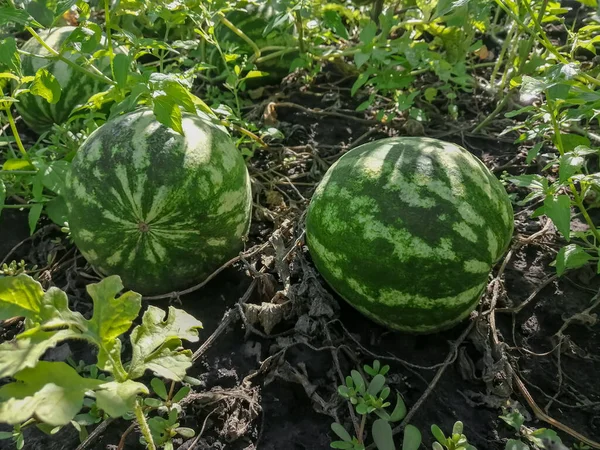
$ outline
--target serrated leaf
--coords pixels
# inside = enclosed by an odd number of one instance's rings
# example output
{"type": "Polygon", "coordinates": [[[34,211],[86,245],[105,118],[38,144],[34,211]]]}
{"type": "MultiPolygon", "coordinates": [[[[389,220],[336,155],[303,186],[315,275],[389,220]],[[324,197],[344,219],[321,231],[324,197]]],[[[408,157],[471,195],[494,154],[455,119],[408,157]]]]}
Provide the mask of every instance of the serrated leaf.
{"type": "Polygon", "coordinates": [[[392,429],[390,425],[386,420],[378,419],[374,421],[372,428],[372,436],[378,450],[397,450],[393,441],[393,434],[392,429]]]}
{"type": "Polygon", "coordinates": [[[119,382],[114,381],[102,384],[95,392],[97,405],[111,417],[121,417],[129,412],[133,410],[137,396],[140,394],[149,394],[148,388],[144,384],[130,380],[119,382]]]}
{"type": "Polygon", "coordinates": [[[404,430],[402,450],[418,450],[421,444],[422,436],[418,428],[410,424],[407,424],[404,430]]]}
{"type": "Polygon", "coordinates": [[[392,422],[396,422],[401,420],[406,416],[407,410],[406,406],[400,394],[397,391],[396,396],[397,394],[397,399],[395,407],[393,411],[390,416],[392,422]]]}
{"type": "Polygon", "coordinates": [[[10,6],[4,6],[0,8],[0,28],[9,23],[13,23],[25,26],[29,26],[40,27],[41,25],[33,18],[30,15],[27,11],[10,6]]]}
{"type": "Polygon", "coordinates": [[[132,359],[128,370],[130,378],[134,379],[142,376],[146,370],[151,370],[161,377],[176,381],[181,381],[185,375],[185,371],[191,364],[191,352],[181,349],[181,339],[191,342],[198,342],[198,329],[202,328],[202,323],[186,312],[169,306],[169,314],[165,321],[165,311],[151,305],[145,313],[142,319],[142,324],[133,329],[130,338],[132,349],[132,359]]]}
{"type": "Polygon", "coordinates": [[[34,81],[30,88],[30,92],[35,95],[42,97],[51,104],[55,104],[60,100],[61,94],[61,87],[54,75],[45,68],[41,68],[36,72],[34,81]]]}
{"type": "Polygon", "coordinates": [[[21,75],[21,62],[20,57],[17,51],[17,47],[15,39],[12,37],[8,37],[0,41],[0,64],[4,64],[11,71],[17,74],[21,75]]]}
{"type": "Polygon", "coordinates": [[[336,422],[335,422],[331,424],[331,428],[334,433],[342,440],[347,442],[351,442],[353,440],[352,439],[350,435],[344,427],[340,424],[336,422]]]}
{"type": "Polygon", "coordinates": [[[33,368],[28,368],[14,375],[15,381],[0,388],[0,422],[12,424],[19,424],[34,416],[45,423],[56,426],[68,424],[82,408],[84,396],[87,391],[94,389],[104,383],[99,380],[82,378],[69,364],[61,362],[53,362],[41,361],[33,368]]]}

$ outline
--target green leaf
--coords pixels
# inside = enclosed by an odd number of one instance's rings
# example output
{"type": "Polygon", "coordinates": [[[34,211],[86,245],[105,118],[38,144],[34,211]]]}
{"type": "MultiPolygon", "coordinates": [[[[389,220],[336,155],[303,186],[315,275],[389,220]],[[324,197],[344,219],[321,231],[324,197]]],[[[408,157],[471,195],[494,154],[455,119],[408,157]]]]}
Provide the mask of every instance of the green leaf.
{"type": "Polygon", "coordinates": [[[31,236],[34,233],[44,205],[41,203],[36,203],[29,209],[28,220],[29,227],[31,236]]]}
{"type": "Polygon", "coordinates": [[[133,322],[138,315],[141,308],[141,295],[131,291],[126,292],[118,298],[117,295],[123,288],[120,277],[114,275],[105,278],[98,283],[88,285],[86,289],[93,301],[94,308],[92,317],[89,321],[90,332],[94,337],[96,345],[100,345],[98,356],[98,367],[104,370],[111,371],[120,369],[112,367],[112,361],[120,362],[120,354],[121,342],[116,338],[130,329],[133,322]],[[108,357],[114,354],[118,359],[108,357]]]}
{"type": "Polygon", "coordinates": [[[128,55],[123,53],[119,53],[114,56],[113,64],[114,68],[114,78],[117,83],[118,87],[125,87],[126,85],[129,72],[130,68],[130,59],[128,55]]]}
{"type": "Polygon", "coordinates": [[[11,438],[13,437],[13,433],[11,432],[0,432],[0,440],[12,439],[11,438]]]}
{"type": "MultiPolygon", "coordinates": [[[[561,133],[560,135],[564,153],[565,152],[569,152],[573,151],[576,147],[580,146],[591,147],[591,142],[587,137],[575,134],[565,134],[561,133]]],[[[557,139],[555,135],[553,139],[556,146],[557,139]]]]}
{"type": "Polygon", "coordinates": [[[443,450],[443,446],[438,442],[433,442],[432,447],[433,450],[443,450]]]}
{"type": "Polygon", "coordinates": [[[44,294],[41,284],[34,280],[29,275],[21,274],[16,276],[0,278],[0,320],[3,320],[18,316],[22,316],[29,319],[36,319],[40,313],[42,301],[44,294]]]}
{"type": "Polygon", "coordinates": [[[6,65],[9,70],[17,74],[21,75],[21,62],[20,57],[17,51],[17,47],[15,39],[12,37],[8,37],[0,41],[0,64],[6,65]]]}
{"type": "Polygon", "coordinates": [[[61,330],[56,332],[39,330],[25,337],[20,337],[13,341],[0,344],[0,378],[14,375],[16,373],[27,368],[33,368],[48,349],[52,348],[62,341],[72,338],[76,338],[79,336],[70,330],[61,330]]]}
{"type": "Polygon", "coordinates": [[[580,172],[582,167],[585,163],[585,159],[581,156],[577,155],[573,152],[568,152],[561,156],[559,160],[559,180],[562,184],[567,181],[574,175],[580,172]]]}
{"type": "Polygon", "coordinates": [[[435,88],[430,88],[432,87],[428,88],[424,91],[424,95],[425,99],[429,102],[432,102],[436,97],[438,93],[437,89],[435,88]]]}
{"type": "Polygon", "coordinates": [[[42,97],[50,103],[53,104],[57,103],[60,99],[61,95],[61,87],[54,75],[45,68],[41,68],[36,72],[35,79],[30,88],[30,92],[35,95],[42,97]]]}
{"type": "Polygon", "coordinates": [[[390,416],[392,422],[396,422],[401,420],[406,416],[407,410],[406,406],[400,394],[397,391],[396,396],[397,394],[397,399],[395,407],[393,411],[390,416]]]}
{"type": "Polygon", "coordinates": [[[151,381],[151,385],[154,391],[158,396],[164,400],[167,400],[168,396],[168,395],[165,384],[164,383],[161,379],[157,378],[153,378],[151,381]]]}
{"type": "Polygon", "coordinates": [[[164,125],[183,135],[182,120],[182,114],[178,105],[167,95],[160,95],[153,98],[153,111],[157,120],[164,125]]]}
{"type": "Polygon", "coordinates": [[[357,413],[361,415],[365,415],[369,413],[369,409],[367,405],[365,403],[361,402],[355,408],[357,413]]]}
{"type": "Polygon", "coordinates": [[[529,165],[538,155],[543,145],[541,142],[536,144],[528,151],[526,159],[526,164],[529,165]]]}
{"type": "Polygon", "coordinates": [[[45,211],[49,218],[56,224],[62,227],[68,220],[68,208],[65,199],[61,196],[57,196],[48,202],[45,207],[45,211]]]}
{"type": "Polygon", "coordinates": [[[457,434],[460,435],[463,433],[463,429],[464,427],[462,422],[457,420],[453,426],[453,430],[452,433],[453,435],[457,434]]]}
{"type": "Polygon", "coordinates": [[[335,422],[331,424],[331,428],[334,433],[342,440],[347,442],[351,442],[353,440],[352,439],[350,435],[344,427],[340,424],[336,422],[335,422]]]}
{"type": "Polygon", "coordinates": [[[499,416],[501,419],[517,432],[519,432],[521,428],[525,421],[524,416],[518,411],[516,410],[509,413],[499,416]]]}
{"type": "Polygon", "coordinates": [[[568,195],[561,194],[556,197],[548,195],[544,201],[543,212],[545,214],[550,218],[558,230],[565,238],[568,242],[570,239],[570,229],[571,211],[570,209],[571,201],[568,195]]]}
{"type": "Polygon", "coordinates": [[[583,248],[576,244],[570,244],[562,248],[561,248],[556,257],[555,264],[558,276],[562,276],[566,270],[576,268],[582,267],[594,257],[586,252],[583,248]]]}
{"type": "Polygon", "coordinates": [[[552,448],[557,448],[561,449],[564,447],[559,447],[562,445],[562,441],[555,431],[549,429],[543,428],[538,428],[526,437],[538,447],[543,448],[549,448],[544,442],[544,440],[549,440],[552,444],[552,448]]]}
{"type": "Polygon", "coordinates": [[[366,385],[364,380],[361,374],[356,370],[352,370],[351,372],[351,376],[352,378],[357,392],[364,393],[366,385]]]}
{"type": "Polygon", "coordinates": [[[24,159],[11,158],[6,160],[2,166],[3,170],[7,171],[18,170],[25,170],[34,171],[38,169],[34,166],[28,161],[24,159]]]}
{"type": "Polygon", "coordinates": [[[53,11],[46,7],[46,5],[40,2],[35,1],[31,1],[26,3],[26,11],[36,20],[46,28],[51,26],[54,20],[54,11],[53,11]]]}
{"type": "Polygon", "coordinates": [[[56,5],[55,12],[55,18],[60,18],[63,14],[69,10],[76,4],[77,4],[77,0],[58,0],[56,5]]]}
{"type": "Polygon", "coordinates": [[[149,394],[148,388],[144,384],[130,380],[119,382],[114,381],[103,384],[96,389],[96,399],[98,407],[103,410],[111,417],[121,417],[129,412],[133,410],[137,396],[140,394],[149,394]]]}
{"type": "Polygon", "coordinates": [[[364,44],[370,44],[373,40],[375,37],[377,33],[377,25],[372,21],[370,21],[361,31],[359,35],[359,37],[360,41],[364,44]]]}
{"type": "Polygon", "coordinates": [[[445,445],[446,443],[446,438],[443,432],[437,425],[433,424],[431,427],[431,431],[433,435],[440,444],[445,445]]]}
{"type": "Polygon", "coordinates": [[[372,395],[375,396],[379,393],[385,384],[386,379],[383,375],[379,374],[378,374],[373,377],[373,378],[369,384],[368,389],[367,387],[367,392],[372,395]]]}
{"type": "Polygon", "coordinates": [[[184,398],[191,392],[191,388],[188,386],[184,386],[179,389],[179,391],[173,396],[172,401],[173,403],[177,403],[181,401],[184,398]]]}
{"type": "Polygon", "coordinates": [[[526,444],[519,440],[509,439],[506,444],[505,446],[505,450],[529,450],[529,446],[526,445],[526,444]]]}
{"type": "Polygon", "coordinates": [[[341,17],[339,13],[332,10],[328,10],[323,13],[323,21],[326,26],[331,29],[340,37],[344,39],[348,39],[348,34],[347,30],[344,25],[341,17]]]}
{"type": "Polygon", "coordinates": [[[42,173],[42,182],[44,187],[53,192],[60,195],[62,192],[65,184],[65,180],[70,167],[70,164],[66,161],[61,160],[57,161],[52,161],[45,169],[42,173]]]}
{"type": "Polygon", "coordinates": [[[371,53],[365,53],[361,51],[354,54],[354,60],[357,68],[361,68],[369,59],[371,55],[371,53]]]}
{"type": "Polygon", "coordinates": [[[404,434],[403,441],[402,450],[418,450],[421,444],[422,438],[421,434],[418,428],[410,424],[407,424],[404,430],[404,434]]]}
{"type": "Polygon", "coordinates": [[[332,448],[341,449],[354,449],[355,447],[353,443],[352,442],[336,441],[335,441],[330,444],[331,449],[332,448]]]}
{"type": "Polygon", "coordinates": [[[9,6],[0,7],[0,28],[10,23],[13,23],[21,25],[26,26],[40,27],[41,25],[34,19],[24,10],[9,6]]]}
{"type": "Polygon", "coordinates": [[[181,348],[181,339],[191,342],[198,342],[198,329],[202,327],[202,323],[186,312],[169,306],[169,317],[165,320],[165,312],[157,307],[149,306],[142,319],[142,324],[133,329],[130,338],[132,349],[132,357],[128,372],[130,378],[135,379],[142,376],[146,370],[152,370],[158,376],[176,381],[182,381],[186,371],[191,365],[191,352],[181,348]]]}
{"type": "Polygon", "coordinates": [[[393,434],[392,429],[390,425],[387,421],[381,419],[377,419],[373,424],[372,429],[372,436],[378,450],[395,450],[396,448],[393,439],[393,434]]]}
{"type": "Polygon", "coordinates": [[[19,424],[34,416],[43,422],[56,426],[68,424],[82,408],[85,392],[101,385],[102,381],[84,378],[79,375],[75,369],[63,362],[53,362],[41,361],[33,368],[28,368],[14,375],[15,381],[0,388],[0,422],[12,424],[19,424]]]}

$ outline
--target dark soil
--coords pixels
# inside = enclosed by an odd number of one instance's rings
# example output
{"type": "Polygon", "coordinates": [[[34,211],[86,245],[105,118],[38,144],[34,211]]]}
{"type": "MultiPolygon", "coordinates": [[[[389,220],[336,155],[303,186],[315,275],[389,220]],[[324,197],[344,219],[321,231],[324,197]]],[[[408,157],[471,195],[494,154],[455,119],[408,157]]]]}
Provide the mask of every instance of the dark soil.
{"type": "MultiPolygon", "coordinates": [[[[403,395],[409,410],[427,389],[440,365],[450,354],[452,361],[410,422],[421,429],[426,447],[431,448],[430,426],[435,423],[448,432],[456,420],[463,420],[469,441],[479,449],[500,450],[513,433],[499,417],[503,407],[519,407],[524,414],[533,414],[521,394],[506,382],[507,373],[491,357],[476,328],[454,353],[452,344],[468,326],[468,321],[447,332],[426,336],[413,336],[389,331],[371,323],[317,283],[306,249],[300,248],[287,260],[292,279],[287,295],[292,304],[268,336],[258,324],[250,328],[238,319],[207,350],[189,373],[202,381],[195,393],[227,393],[219,402],[189,401],[183,425],[205,430],[195,449],[325,450],[333,438],[329,428],[336,416],[351,429],[347,405],[335,392],[340,380],[334,365],[334,354],[344,375],[377,357],[391,366],[389,384],[403,395]]],[[[591,438],[600,437],[600,384],[596,381],[600,368],[600,330],[589,323],[573,322],[564,332],[566,337],[557,351],[557,332],[570,317],[586,309],[600,284],[586,268],[551,282],[518,314],[496,312],[497,328],[511,361],[538,405],[558,421],[591,438]]],[[[315,113],[289,106],[276,107],[276,119],[287,140],[255,155],[249,162],[261,208],[256,209],[249,245],[268,241],[275,229],[284,229],[286,249],[291,249],[300,229],[290,229],[285,220],[298,223],[312,190],[328,166],[352,145],[390,135],[409,134],[403,121],[371,131],[371,124],[349,118],[315,113]],[[284,158],[293,161],[279,168],[284,158]]],[[[264,257],[227,269],[200,291],[182,298],[180,306],[204,322],[200,344],[216,330],[228,310],[242,297],[264,263],[268,265],[249,301],[254,304],[269,302],[283,285],[275,267],[267,264],[264,257]]],[[[515,251],[504,272],[504,287],[498,302],[499,309],[517,306],[555,272],[549,265],[562,243],[551,225],[546,233],[515,251]]],[[[458,124],[436,119],[422,132],[464,145],[500,175],[504,169],[514,174],[526,171],[522,148],[486,135],[473,136],[464,131],[480,111],[466,111],[458,124]]],[[[350,111],[362,100],[350,99],[346,86],[320,85],[300,90],[288,85],[278,97],[256,106],[249,114],[262,115],[269,101],[294,103],[305,107],[350,111]]],[[[75,449],[79,443],[73,428],[67,427],[50,438],[33,429],[26,431],[26,450],[75,449]]],[[[5,210],[0,221],[0,258],[27,236],[26,216],[5,210]]],[[[114,449],[129,423],[115,420],[89,449],[114,449]]],[[[516,211],[515,242],[542,229],[545,222],[529,219],[530,211],[516,211]]],[[[30,257],[38,249],[47,250],[38,239],[24,243],[9,259],[30,257]]],[[[74,359],[93,360],[90,348],[73,345],[68,348],[74,359]]],[[[65,273],[55,273],[51,282],[61,286],[74,286],[65,273]]],[[[126,439],[126,449],[141,448],[135,431],[126,439]]],[[[548,425],[529,416],[526,426],[539,429],[548,425]]],[[[493,292],[486,293],[480,311],[488,310],[493,292]]],[[[566,443],[574,443],[565,433],[558,433],[566,443]]],[[[79,302],[77,308],[89,312],[85,302],[79,302]]],[[[0,448],[11,448],[7,441],[0,441],[0,448]]],[[[278,256],[270,249],[264,256],[278,256]]],[[[153,303],[166,308],[167,301],[153,303]]],[[[486,103],[478,97],[471,103],[486,103]]],[[[189,443],[177,442],[183,450],[189,443]]],[[[84,298],[82,291],[70,292],[84,298]]]]}

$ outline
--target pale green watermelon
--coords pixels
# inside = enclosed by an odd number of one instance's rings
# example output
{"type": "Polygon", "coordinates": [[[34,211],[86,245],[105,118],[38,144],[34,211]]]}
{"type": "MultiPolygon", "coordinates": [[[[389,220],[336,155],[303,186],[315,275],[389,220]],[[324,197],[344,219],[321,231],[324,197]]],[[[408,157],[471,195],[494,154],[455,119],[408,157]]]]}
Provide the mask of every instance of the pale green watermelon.
{"type": "Polygon", "coordinates": [[[359,146],[343,156],[329,169],[312,198],[306,220],[307,243],[317,269],[336,292],[364,315],[389,328],[418,333],[430,333],[451,327],[467,317],[476,306],[487,285],[490,269],[506,250],[513,232],[513,213],[511,203],[502,184],[478,159],[459,146],[429,138],[406,137],[385,139],[359,146]]]}
{"type": "MultiPolygon", "coordinates": [[[[56,78],[62,89],[61,96],[58,102],[52,104],[42,97],[28,93],[19,95],[16,109],[30,129],[39,135],[51,128],[54,123],[59,124],[66,122],[74,108],[87,102],[92,95],[101,91],[105,87],[100,81],[75,70],[62,61],[53,61],[40,57],[22,55],[21,60],[23,76],[34,76],[39,69],[44,67],[56,78]]],[[[62,45],[76,27],[66,26],[45,30],[41,30],[37,33],[53,50],[60,51],[62,45]]],[[[35,55],[49,56],[48,50],[43,47],[32,37],[22,46],[22,50],[35,55]]],[[[110,61],[107,56],[95,62],[99,70],[110,73],[110,61]]],[[[72,61],[77,61],[77,55],[71,52],[64,52],[63,56],[72,61]]]]}
{"type": "Polygon", "coordinates": [[[145,295],[165,293],[185,288],[201,280],[241,250],[249,225],[251,213],[250,178],[244,161],[226,131],[206,118],[183,113],[183,128],[185,137],[157,122],[151,110],[141,109],[108,121],[89,136],[74,158],[66,186],[69,225],[74,242],[88,262],[102,275],[120,275],[125,287],[145,295]]]}

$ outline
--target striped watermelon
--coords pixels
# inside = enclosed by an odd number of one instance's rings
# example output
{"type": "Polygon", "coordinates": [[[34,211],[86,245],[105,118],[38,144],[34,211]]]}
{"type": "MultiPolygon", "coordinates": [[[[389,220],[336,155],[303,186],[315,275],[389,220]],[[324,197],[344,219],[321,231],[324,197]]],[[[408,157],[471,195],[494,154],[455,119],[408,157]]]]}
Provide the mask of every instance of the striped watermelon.
{"type": "Polygon", "coordinates": [[[478,159],[459,146],[429,138],[408,137],[385,139],[359,146],[343,156],[329,169],[312,198],[306,218],[307,243],[317,269],[336,292],[364,315],[389,328],[416,333],[430,333],[449,328],[466,318],[476,306],[487,285],[490,269],[506,250],[513,232],[513,214],[511,204],[503,186],[478,159]]]}
{"type": "Polygon", "coordinates": [[[120,275],[126,287],[145,295],[162,293],[183,289],[202,279],[240,251],[249,226],[251,211],[250,178],[243,159],[226,132],[206,118],[183,113],[183,128],[185,137],[160,124],[149,109],[142,108],[109,121],[93,132],[82,145],[72,163],[72,168],[67,178],[65,198],[67,203],[69,224],[73,240],[87,261],[102,275],[120,275]]]}
{"type": "MultiPolygon", "coordinates": [[[[102,90],[102,83],[95,79],[73,69],[61,61],[50,61],[41,57],[22,55],[21,60],[23,76],[34,76],[39,69],[44,67],[55,76],[62,89],[60,100],[52,105],[42,97],[27,93],[18,96],[17,111],[32,131],[41,134],[51,128],[54,123],[60,124],[65,122],[75,107],[87,102],[91,95],[102,90]]],[[[59,51],[63,43],[77,27],[65,26],[37,32],[40,36],[54,50],[59,51]]],[[[31,38],[22,46],[22,50],[35,55],[48,56],[49,52],[38,43],[35,39],[31,38]]],[[[110,60],[106,57],[96,62],[96,66],[102,71],[110,71],[110,60]]],[[[65,51],[64,56],[72,61],[76,61],[78,55],[65,51]]]]}

